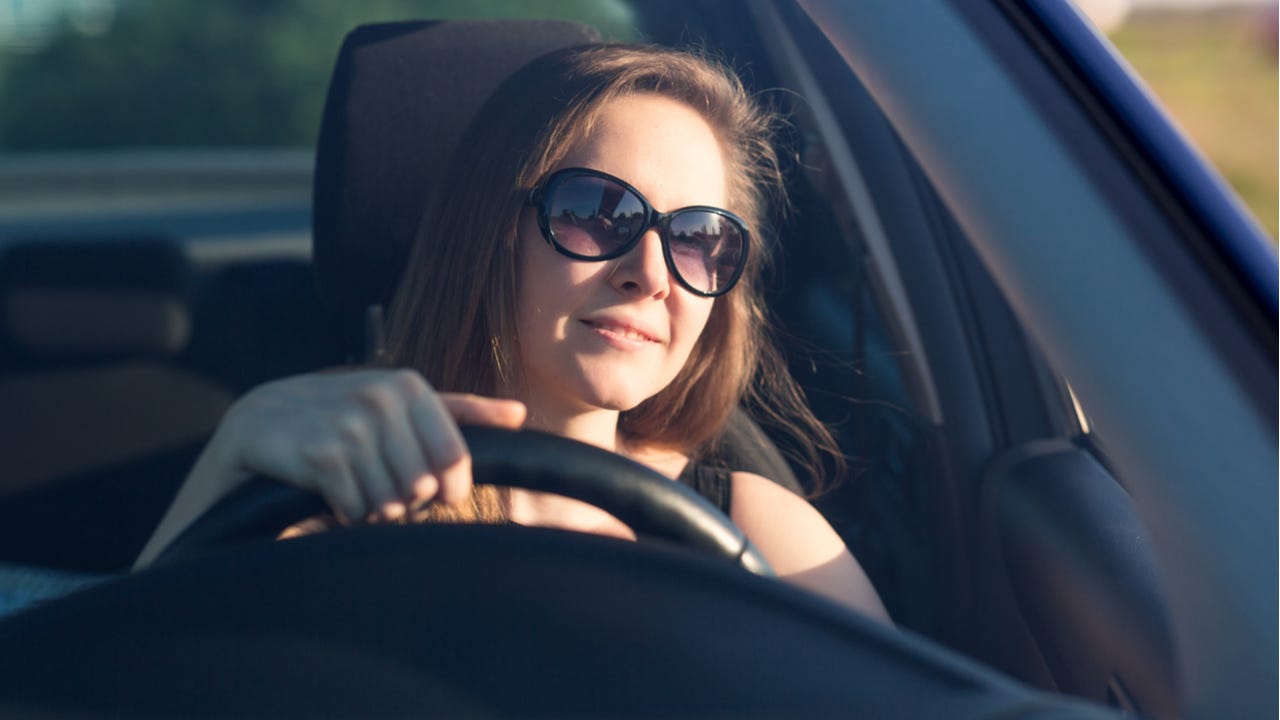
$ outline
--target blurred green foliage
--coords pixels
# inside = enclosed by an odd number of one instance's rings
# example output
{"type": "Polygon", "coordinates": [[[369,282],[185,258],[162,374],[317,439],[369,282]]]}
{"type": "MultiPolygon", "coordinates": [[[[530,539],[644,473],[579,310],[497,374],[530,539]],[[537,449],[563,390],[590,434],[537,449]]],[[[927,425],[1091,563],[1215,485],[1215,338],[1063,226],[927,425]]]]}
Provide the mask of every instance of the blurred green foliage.
{"type": "Polygon", "coordinates": [[[303,146],[314,144],[331,67],[345,32],[362,23],[408,19],[512,16],[577,19],[596,26],[607,38],[628,39],[636,35],[627,6],[618,0],[558,0],[533,3],[504,0],[363,0],[356,2],[316,2],[312,0],[223,0],[184,3],[176,0],[122,0],[107,32],[88,36],[66,25],[48,45],[33,52],[0,54],[0,147],[4,152],[122,147],[303,146]]]}
{"type": "MultiPolygon", "coordinates": [[[[140,147],[306,146],[314,143],[331,66],[344,33],[361,23],[420,18],[491,17],[574,18],[595,25],[607,39],[635,39],[638,34],[625,0],[363,0],[356,2],[301,0],[117,0],[115,16],[104,34],[85,34],[66,21],[47,46],[23,52],[0,52],[0,152],[140,147]]],[[[1257,214],[1274,239],[1278,232],[1277,133],[1277,69],[1273,17],[1239,9],[1214,13],[1138,13],[1111,37],[1179,122],[1257,214]]]]}
{"type": "Polygon", "coordinates": [[[1280,149],[1277,108],[1279,99],[1275,15],[1269,8],[1239,7],[1197,12],[1150,11],[1135,14],[1110,37],[1112,41],[1143,78],[1174,119],[1247,203],[1274,241],[1280,231],[1280,182],[1277,177],[1277,159],[1280,149]]]}

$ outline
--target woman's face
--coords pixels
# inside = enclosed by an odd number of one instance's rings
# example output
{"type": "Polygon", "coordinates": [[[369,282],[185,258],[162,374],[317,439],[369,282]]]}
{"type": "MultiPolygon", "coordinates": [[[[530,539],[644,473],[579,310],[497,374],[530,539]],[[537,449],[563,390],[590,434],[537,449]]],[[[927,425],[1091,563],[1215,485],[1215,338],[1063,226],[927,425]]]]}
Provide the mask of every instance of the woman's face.
{"type": "MultiPolygon", "coordinates": [[[[708,320],[714,300],[691,294],[669,274],[657,229],[650,229],[627,255],[603,262],[576,261],[558,253],[540,234],[532,208],[522,215],[519,232],[517,322],[527,401],[533,413],[572,413],[597,408],[626,411],[662,390],[680,371],[708,320]]],[[[694,205],[726,206],[726,180],[721,148],[710,126],[690,106],[656,94],[633,94],[605,104],[591,133],[572,148],[558,167],[587,167],[608,173],[629,182],[660,212],[694,205]]]]}

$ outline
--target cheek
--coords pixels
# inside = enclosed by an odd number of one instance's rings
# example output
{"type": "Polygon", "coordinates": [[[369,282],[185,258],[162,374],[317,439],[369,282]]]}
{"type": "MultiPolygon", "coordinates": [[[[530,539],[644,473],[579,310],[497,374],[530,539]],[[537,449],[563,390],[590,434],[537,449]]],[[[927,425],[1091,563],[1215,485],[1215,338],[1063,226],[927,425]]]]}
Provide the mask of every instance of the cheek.
{"type": "Polygon", "coordinates": [[[515,306],[515,327],[517,342],[523,356],[521,363],[531,357],[537,357],[544,351],[541,340],[549,336],[554,331],[546,325],[554,309],[548,306],[548,289],[551,279],[542,261],[539,244],[543,242],[535,227],[532,236],[525,232],[522,224],[522,232],[518,238],[515,256],[516,267],[515,306]]]}
{"type": "Polygon", "coordinates": [[[691,298],[684,307],[679,309],[679,324],[681,335],[681,347],[685,359],[711,324],[711,314],[714,308],[715,300],[704,298],[691,298]]]}
{"type": "Polygon", "coordinates": [[[537,266],[541,259],[540,246],[544,242],[532,217],[526,212],[522,217],[517,234],[515,251],[516,277],[516,297],[521,306],[518,311],[523,309],[523,305],[532,300],[538,293],[537,281],[544,275],[537,266]]]}
{"type": "MultiPolygon", "coordinates": [[[[562,334],[564,322],[571,316],[590,306],[592,293],[599,286],[601,274],[607,271],[606,263],[592,263],[575,261],[557,253],[541,236],[533,222],[531,235],[522,228],[516,251],[516,311],[517,327],[520,332],[554,339],[562,334]]],[[[520,341],[524,345],[535,337],[522,337],[520,341]]]]}
{"type": "Polygon", "coordinates": [[[549,312],[563,313],[571,310],[602,268],[603,264],[576,262],[557,253],[539,237],[535,244],[523,244],[517,254],[517,280],[516,295],[521,306],[517,308],[517,313],[524,313],[527,305],[536,308],[542,313],[549,312]]]}
{"type": "Polygon", "coordinates": [[[536,321],[537,317],[544,315],[555,298],[554,288],[563,281],[560,263],[556,262],[558,256],[542,237],[532,216],[526,214],[520,225],[516,250],[516,283],[517,313],[522,326],[528,321],[536,321]]]}

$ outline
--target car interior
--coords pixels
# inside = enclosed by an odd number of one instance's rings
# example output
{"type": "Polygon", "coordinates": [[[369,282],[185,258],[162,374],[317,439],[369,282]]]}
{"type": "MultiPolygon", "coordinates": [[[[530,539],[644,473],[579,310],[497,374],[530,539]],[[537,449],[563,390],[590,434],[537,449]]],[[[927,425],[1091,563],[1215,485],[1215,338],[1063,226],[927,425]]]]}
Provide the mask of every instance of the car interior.
{"type": "MultiPolygon", "coordinates": [[[[89,594],[45,605],[4,635],[17,647],[82,631],[89,618],[139,628],[133,603],[205,587],[206,604],[178,610],[127,648],[139,674],[179,680],[199,665],[158,651],[167,632],[211,653],[245,653],[239,677],[214,682],[194,696],[213,709],[246,678],[287,656],[312,677],[302,690],[355,677],[393,702],[433,703],[444,715],[494,709],[571,714],[615,707],[654,711],[789,707],[755,686],[771,664],[725,665],[692,680],[669,668],[643,677],[671,692],[646,695],[610,674],[618,659],[559,630],[575,624],[636,653],[630,660],[656,668],[672,658],[612,628],[605,613],[538,617],[493,595],[482,573],[433,561],[418,574],[406,573],[418,537],[446,543],[477,564],[498,569],[532,596],[582,612],[582,596],[614,602],[630,592],[627,618],[664,637],[700,617],[717,641],[808,659],[811,669],[784,676],[810,712],[856,702],[893,711],[871,688],[835,683],[837,674],[885,679],[878,692],[902,704],[924,682],[915,710],[965,718],[1008,706],[1099,714],[1056,693],[1156,716],[1177,714],[1180,693],[1161,582],[1134,508],[1066,384],[1027,335],[955,219],[867,90],[804,13],[788,4],[755,4],[738,16],[701,2],[669,15],[664,1],[643,15],[643,38],[667,44],[705,43],[737,66],[750,86],[791,117],[784,142],[792,206],[782,215],[767,298],[793,373],[850,458],[851,473],[834,490],[814,500],[864,565],[905,638],[901,645],[813,598],[683,556],[662,546],[620,552],[596,539],[467,534],[459,528],[380,529],[343,547],[341,538],[310,538],[260,557],[230,547],[215,568],[172,566],[130,585],[107,582],[89,594]],[[468,678],[421,657],[423,648],[370,622],[338,633],[347,640],[365,632],[396,649],[387,655],[294,654],[259,630],[277,622],[301,639],[315,626],[251,608],[293,606],[302,574],[341,574],[348,582],[319,585],[332,605],[358,606],[348,587],[400,577],[399,594],[435,595],[428,571],[446,574],[484,616],[530,647],[552,647],[545,668],[571,663],[569,678],[618,703],[610,706],[563,694],[567,681],[535,668],[477,705],[483,678],[510,673],[515,657],[467,646],[469,630],[430,627],[468,678]],[[245,593],[210,586],[278,572],[296,568],[245,593]],[[405,682],[408,659],[432,666],[438,685],[405,682]],[[795,622],[756,617],[772,605],[804,608],[795,622]],[[735,606],[732,583],[748,583],[763,601],[735,606]],[[211,621],[200,612],[219,603],[237,620],[211,621]],[[881,654],[847,650],[853,636],[881,654]],[[736,705],[714,704],[716,693],[737,693],[736,705]],[[1005,674],[1048,694],[1031,696],[1005,674]],[[330,659],[356,669],[337,678],[330,659]]],[[[453,142],[496,83],[539,53],[599,38],[591,26],[544,20],[373,23],[353,30],[338,54],[321,125],[313,169],[246,181],[308,187],[311,198],[246,211],[209,209],[160,223],[69,221],[53,229],[0,222],[0,450],[9,461],[0,486],[0,579],[69,588],[125,574],[220,417],[241,393],[269,379],[376,358],[382,312],[417,228],[423,198],[448,187],[443,174],[453,142]]],[[[744,407],[725,434],[725,461],[803,491],[808,480],[787,461],[791,451],[744,407]]],[[[109,637],[88,637],[79,667],[122,660],[127,649],[109,637]]],[[[288,706],[290,712],[333,710],[361,695],[343,690],[288,706]]],[[[85,684],[79,695],[135,708],[113,690],[120,676],[85,684]]],[[[39,662],[2,683],[34,682],[31,698],[67,691],[52,680],[36,681],[39,662]]],[[[385,600],[391,614],[420,612],[404,600],[385,600]]],[[[147,708],[178,708],[163,692],[147,708]]],[[[324,613],[305,604],[300,614],[319,624],[324,613]]]]}

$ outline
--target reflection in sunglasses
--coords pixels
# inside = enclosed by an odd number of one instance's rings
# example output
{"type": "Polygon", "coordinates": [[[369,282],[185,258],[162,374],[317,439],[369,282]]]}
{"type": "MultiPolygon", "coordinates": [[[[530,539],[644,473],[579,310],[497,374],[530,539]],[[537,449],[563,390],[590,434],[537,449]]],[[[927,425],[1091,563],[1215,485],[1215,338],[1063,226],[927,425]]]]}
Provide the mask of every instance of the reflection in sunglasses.
{"type": "Polygon", "coordinates": [[[718,208],[698,206],[663,213],[656,211],[642,195],[624,181],[602,172],[585,168],[568,168],[550,174],[530,194],[528,204],[537,207],[540,230],[556,250],[569,257],[589,261],[602,261],[621,256],[630,250],[648,229],[658,228],[669,268],[680,284],[696,294],[710,296],[722,294],[732,288],[740,276],[745,264],[749,234],[741,221],[732,213],[718,208]]]}

